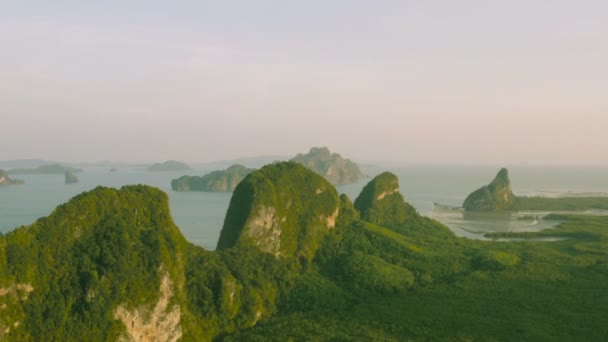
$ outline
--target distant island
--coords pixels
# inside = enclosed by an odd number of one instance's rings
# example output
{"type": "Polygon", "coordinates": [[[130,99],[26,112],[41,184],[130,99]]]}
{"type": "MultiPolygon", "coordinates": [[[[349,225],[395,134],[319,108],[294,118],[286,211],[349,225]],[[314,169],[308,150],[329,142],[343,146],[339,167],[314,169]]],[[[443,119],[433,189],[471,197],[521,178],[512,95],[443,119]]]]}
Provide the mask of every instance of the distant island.
{"type": "Polygon", "coordinates": [[[69,171],[65,171],[65,184],[74,184],[79,182],[79,179],[73,172],[69,171]]]}
{"type": "Polygon", "coordinates": [[[10,178],[8,173],[7,172],[7,171],[0,169],[0,186],[9,185],[16,185],[25,183],[22,181],[24,180],[14,180],[10,178]]]}
{"type": "Polygon", "coordinates": [[[8,170],[8,174],[17,174],[15,175],[24,174],[63,174],[67,171],[74,173],[78,173],[84,171],[80,168],[77,168],[66,166],[59,164],[47,164],[49,165],[44,165],[33,168],[17,168],[8,170]]]}
{"type": "Polygon", "coordinates": [[[179,161],[171,160],[170,160],[163,163],[156,163],[148,167],[148,171],[156,172],[171,171],[182,171],[189,170],[191,169],[189,165],[185,163],[179,161]]]}
{"type": "Polygon", "coordinates": [[[491,183],[471,193],[465,200],[462,207],[467,211],[496,211],[511,210],[515,211],[528,210],[568,210],[572,211],[598,209],[601,210],[608,210],[608,197],[565,197],[553,198],[534,196],[515,196],[512,192],[508,170],[505,168],[502,168],[491,183]]]}
{"type": "Polygon", "coordinates": [[[232,192],[241,181],[250,173],[254,171],[254,169],[250,169],[240,164],[235,164],[224,170],[220,170],[214,171],[203,176],[185,176],[172,180],[171,186],[174,191],[196,191],[219,192],[232,192]]]}
{"type": "Polygon", "coordinates": [[[299,154],[289,161],[301,164],[324,177],[334,185],[345,185],[358,182],[362,180],[366,177],[361,171],[357,164],[348,159],[344,159],[340,154],[336,153],[332,154],[327,147],[312,147],[308,154],[299,154]]]}

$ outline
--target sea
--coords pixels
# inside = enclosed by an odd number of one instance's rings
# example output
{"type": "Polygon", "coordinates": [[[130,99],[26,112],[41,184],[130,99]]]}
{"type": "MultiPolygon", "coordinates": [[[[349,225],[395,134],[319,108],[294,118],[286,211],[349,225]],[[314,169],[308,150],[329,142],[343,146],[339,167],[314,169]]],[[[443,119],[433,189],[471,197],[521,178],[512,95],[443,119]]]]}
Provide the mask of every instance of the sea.
{"type": "MultiPolygon", "coordinates": [[[[77,173],[80,183],[65,185],[63,175],[16,175],[11,178],[24,180],[26,184],[0,187],[0,232],[6,233],[18,227],[31,224],[41,217],[47,216],[58,206],[76,195],[99,186],[119,188],[124,185],[143,184],[154,186],[168,193],[172,217],[186,238],[191,242],[210,250],[215,249],[232,193],[196,192],[176,192],[171,190],[170,181],[185,174],[202,175],[213,170],[204,168],[187,171],[150,172],[140,166],[124,166],[112,173],[108,167],[95,167],[87,166],[82,173],[77,173]]],[[[401,193],[420,213],[444,223],[458,236],[474,239],[485,239],[484,234],[490,232],[506,232],[537,231],[553,227],[559,223],[541,218],[548,213],[524,212],[501,214],[483,214],[471,215],[459,209],[468,194],[491,181],[500,168],[491,166],[394,164],[378,164],[361,166],[369,178],[361,182],[337,188],[339,193],[345,193],[353,200],[357,197],[364,185],[376,175],[384,171],[394,172],[399,178],[401,193]]],[[[565,196],[608,196],[608,167],[510,166],[509,172],[514,193],[521,196],[535,195],[556,197],[565,196]]],[[[588,215],[608,215],[606,211],[588,211],[588,215]]]]}

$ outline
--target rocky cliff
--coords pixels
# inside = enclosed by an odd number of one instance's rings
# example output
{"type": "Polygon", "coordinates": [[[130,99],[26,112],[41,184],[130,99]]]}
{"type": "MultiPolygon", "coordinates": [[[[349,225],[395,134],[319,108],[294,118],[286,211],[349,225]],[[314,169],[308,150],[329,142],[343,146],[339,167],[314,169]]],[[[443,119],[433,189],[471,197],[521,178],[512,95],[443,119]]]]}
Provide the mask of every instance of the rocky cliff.
{"type": "Polygon", "coordinates": [[[308,154],[299,154],[290,161],[301,164],[324,177],[334,185],[344,185],[357,182],[365,178],[358,165],[350,160],[343,158],[340,154],[334,153],[332,154],[328,148],[324,147],[315,147],[310,150],[308,154]]]}
{"type": "Polygon", "coordinates": [[[253,246],[276,257],[287,256],[295,256],[309,260],[313,257],[323,236],[335,227],[339,211],[340,199],[334,187],[319,175],[296,163],[284,162],[264,167],[246,177],[235,189],[220,236],[217,249],[221,250],[237,246],[253,246]]]}
{"type": "Polygon", "coordinates": [[[464,201],[463,206],[467,211],[482,211],[505,210],[513,209],[516,203],[516,198],[511,189],[509,176],[507,168],[503,168],[498,173],[492,182],[488,185],[484,186],[470,194],[464,201]]]}

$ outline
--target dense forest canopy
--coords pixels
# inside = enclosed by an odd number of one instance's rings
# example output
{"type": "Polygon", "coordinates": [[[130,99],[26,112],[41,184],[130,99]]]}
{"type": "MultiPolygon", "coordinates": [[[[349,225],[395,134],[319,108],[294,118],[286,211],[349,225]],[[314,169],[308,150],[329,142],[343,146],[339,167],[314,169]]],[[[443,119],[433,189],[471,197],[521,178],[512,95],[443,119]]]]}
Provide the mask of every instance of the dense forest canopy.
{"type": "Polygon", "coordinates": [[[457,238],[444,225],[418,214],[402,197],[396,176],[386,172],[372,180],[353,202],[318,175],[294,163],[277,163],[251,173],[237,186],[228,210],[217,251],[209,251],[187,242],[170,216],[167,194],[148,186],[127,186],[119,190],[101,187],[79,195],[56,209],[50,216],[0,237],[0,339],[12,341],[154,339],[174,341],[247,340],[465,340],[605,340],[608,336],[608,295],[608,217],[559,215],[560,227],[539,233],[563,239],[555,242],[521,241],[516,242],[480,241],[457,238]]]}

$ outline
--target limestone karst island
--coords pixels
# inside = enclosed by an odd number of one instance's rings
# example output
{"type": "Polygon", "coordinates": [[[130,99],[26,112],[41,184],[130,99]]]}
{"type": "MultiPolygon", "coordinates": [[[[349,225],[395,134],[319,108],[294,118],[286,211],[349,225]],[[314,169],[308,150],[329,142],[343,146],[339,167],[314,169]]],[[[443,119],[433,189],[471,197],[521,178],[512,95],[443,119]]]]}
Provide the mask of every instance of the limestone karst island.
{"type": "MultiPolygon", "coordinates": [[[[55,209],[51,215],[0,236],[0,339],[9,341],[46,340],[109,340],[162,341],[263,340],[322,340],[329,339],[358,340],[449,339],[455,334],[467,340],[505,338],[516,341],[526,336],[586,336],[600,341],[607,331],[605,309],[608,302],[603,285],[608,279],[606,271],[606,216],[562,217],[563,223],[550,234],[563,237],[562,242],[535,244],[472,240],[456,237],[447,227],[418,213],[406,200],[396,175],[383,172],[366,184],[353,203],[322,176],[295,162],[279,162],[249,173],[234,189],[215,252],[188,243],[172,219],[167,195],[156,188],[140,185],[116,189],[101,187],[81,194],[55,209]],[[513,329],[504,319],[517,315],[525,323],[525,330],[513,329]],[[548,312],[569,312],[566,322],[563,317],[548,312]]],[[[466,203],[485,203],[511,199],[507,171],[503,170],[492,184],[479,193],[486,198],[466,203]]]]}

